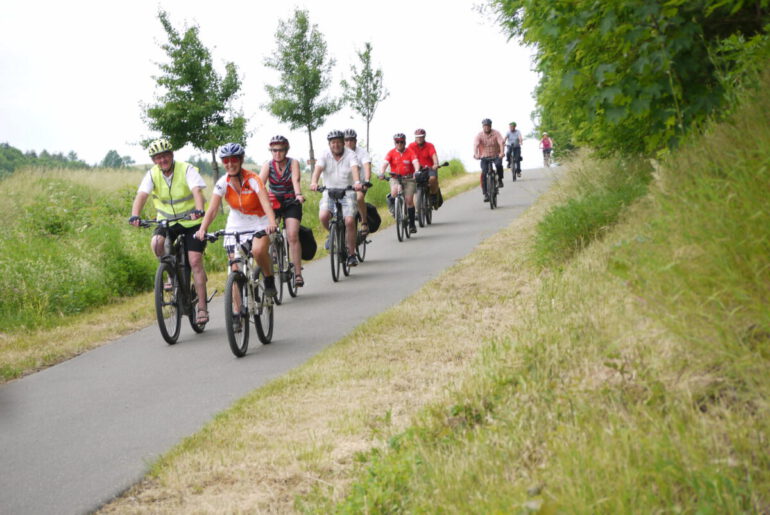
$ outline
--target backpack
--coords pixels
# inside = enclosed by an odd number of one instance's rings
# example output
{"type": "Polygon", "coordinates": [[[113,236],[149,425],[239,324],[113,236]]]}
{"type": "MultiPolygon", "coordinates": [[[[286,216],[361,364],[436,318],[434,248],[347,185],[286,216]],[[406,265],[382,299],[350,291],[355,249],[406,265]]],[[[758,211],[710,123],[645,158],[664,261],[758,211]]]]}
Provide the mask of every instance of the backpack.
{"type": "Polygon", "coordinates": [[[378,212],[376,207],[372,204],[366,202],[367,214],[367,224],[369,228],[369,232],[372,233],[376,232],[379,228],[381,224],[381,218],[378,212]]]}
{"type": "Polygon", "coordinates": [[[317,250],[317,244],[312,231],[310,228],[300,225],[299,232],[299,237],[301,248],[301,256],[302,260],[308,261],[313,259],[317,250]]]}

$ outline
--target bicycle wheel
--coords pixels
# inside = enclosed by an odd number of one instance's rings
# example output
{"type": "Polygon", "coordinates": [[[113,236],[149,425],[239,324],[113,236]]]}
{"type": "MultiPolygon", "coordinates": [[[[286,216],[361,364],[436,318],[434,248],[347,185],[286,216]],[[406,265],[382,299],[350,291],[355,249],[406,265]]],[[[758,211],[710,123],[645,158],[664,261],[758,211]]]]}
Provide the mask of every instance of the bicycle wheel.
{"type": "Polygon", "coordinates": [[[432,213],[433,209],[432,202],[429,200],[426,204],[425,209],[424,207],[425,215],[425,220],[427,225],[431,225],[432,221],[432,213]]]}
{"type": "Polygon", "coordinates": [[[198,333],[202,333],[204,331],[206,323],[198,324],[197,321],[198,297],[194,282],[192,282],[190,277],[187,282],[190,284],[190,289],[189,300],[190,298],[189,311],[188,316],[190,325],[194,332],[198,333]]]}
{"type": "Polygon", "coordinates": [[[273,325],[274,321],[273,312],[274,305],[272,300],[266,295],[264,285],[264,275],[260,269],[257,273],[257,279],[254,284],[254,297],[257,308],[254,314],[254,321],[257,331],[258,337],[263,344],[267,344],[271,343],[273,331],[273,325]]]}
{"type": "Polygon", "coordinates": [[[414,199],[417,220],[421,228],[425,226],[425,211],[427,203],[425,197],[423,188],[420,186],[415,194],[414,199]]]}
{"type": "Polygon", "coordinates": [[[497,191],[494,172],[490,169],[487,173],[486,177],[487,191],[489,197],[489,201],[490,209],[495,209],[496,205],[496,201],[497,191]]]}
{"type": "Polygon", "coordinates": [[[356,232],[357,236],[356,245],[356,254],[360,262],[363,263],[365,259],[367,247],[367,235],[363,235],[357,228],[356,232]]]}
{"type": "Polygon", "coordinates": [[[340,265],[338,243],[336,222],[333,219],[330,225],[329,240],[330,244],[329,249],[329,253],[331,268],[332,278],[335,283],[339,280],[340,269],[340,265]]]}
{"type": "Polygon", "coordinates": [[[157,269],[155,279],[155,302],[157,322],[162,336],[167,343],[171,345],[175,344],[180,333],[182,316],[181,309],[179,302],[180,297],[179,286],[179,281],[173,268],[169,263],[161,262],[157,269]]]}
{"type": "Polygon", "coordinates": [[[276,279],[275,284],[277,292],[276,296],[274,300],[277,305],[281,305],[283,298],[283,294],[284,276],[282,268],[284,260],[284,246],[282,240],[278,236],[270,246],[270,255],[272,263],[273,275],[276,279]]]}
{"type": "Polygon", "coordinates": [[[249,324],[247,279],[243,273],[239,271],[230,273],[227,279],[224,295],[225,325],[229,345],[233,354],[237,357],[243,357],[246,353],[248,348],[249,334],[249,324]],[[233,305],[236,300],[239,304],[238,309],[233,305]]]}
{"type": "Polygon", "coordinates": [[[349,276],[350,271],[350,267],[348,265],[348,255],[346,241],[346,233],[345,226],[341,225],[340,229],[337,233],[338,241],[338,246],[340,258],[339,258],[342,264],[342,269],[345,276],[349,276]]]}
{"type": "Polygon", "coordinates": [[[409,230],[409,222],[408,211],[406,206],[405,199],[402,199],[402,218],[403,232],[407,239],[411,239],[411,234],[409,230]]]}
{"type": "Polygon", "coordinates": [[[403,209],[403,204],[404,200],[401,196],[397,196],[394,201],[394,210],[396,221],[395,223],[398,241],[402,242],[404,238],[404,231],[403,220],[404,216],[403,209]]]}

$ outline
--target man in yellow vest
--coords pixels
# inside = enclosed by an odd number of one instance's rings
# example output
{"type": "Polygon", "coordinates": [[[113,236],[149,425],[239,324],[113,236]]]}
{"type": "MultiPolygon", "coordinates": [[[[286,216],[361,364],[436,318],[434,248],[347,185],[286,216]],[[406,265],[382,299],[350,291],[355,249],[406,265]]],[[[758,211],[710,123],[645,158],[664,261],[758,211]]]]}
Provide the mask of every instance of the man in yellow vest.
{"type": "Polygon", "coordinates": [[[204,241],[196,239],[194,235],[199,227],[204,213],[205,201],[202,191],[206,186],[197,168],[187,163],[174,160],[173,150],[169,140],[159,139],[152,142],[147,150],[155,165],[146,174],[139,187],[133,203],[132,212],[129,223],[138,227],[140,222],[140,214],[148,198],[151,194],[158,219],[166,219],[188,214],[191,220],[182,220],[170,224],[167,231],[158,225],[151,241],[151,247],[158,258],[165,254],[164,246],[166,237],[184,237],[198,299],[196,321],[198,325],[208,323],[206,277],[203,262],[204,241]]]}

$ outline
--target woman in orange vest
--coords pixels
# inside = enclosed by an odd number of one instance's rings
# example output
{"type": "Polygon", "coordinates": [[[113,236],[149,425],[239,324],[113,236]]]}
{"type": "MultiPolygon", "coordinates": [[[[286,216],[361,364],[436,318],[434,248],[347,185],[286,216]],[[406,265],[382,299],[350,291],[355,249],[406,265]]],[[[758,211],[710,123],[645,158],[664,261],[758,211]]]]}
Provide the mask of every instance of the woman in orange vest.
{"type": "MultiPolygon", "coordinates": [[[[217,181],[213,191],[210,205],[196,235],[197,239],[205,239],[206,230],[217,216],[223,196],[231,208],[229,213],[225,230],[229,232],[252,232],[265,231],[270,234],[278,230],[273,209],[267,191],[259,175],[242,167],[245,154],[244,147],[237,143],[228,143],[220,148],[219,155],[227,173],[217,181]]],[[[269,240],[267,236],[252,239],[252,254],[265,275],[265,290],[268,295],[275,296],[277,292],[273,275],[271,259],[268,253],[269,240]]],[[[236,242],[234,237],[228,235],[223,241],[229,255],[233,257],[236,242]]]]}

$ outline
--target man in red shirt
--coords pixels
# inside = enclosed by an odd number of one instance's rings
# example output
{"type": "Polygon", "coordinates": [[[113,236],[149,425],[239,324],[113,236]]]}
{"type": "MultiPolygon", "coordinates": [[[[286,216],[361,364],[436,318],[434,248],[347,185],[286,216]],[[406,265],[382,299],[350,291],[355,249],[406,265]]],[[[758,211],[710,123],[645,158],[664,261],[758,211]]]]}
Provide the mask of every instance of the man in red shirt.
{"type": "Polygon", "coordinates": [[[429,177],[428,182],[432,205],[437,209],[440,205],[440,200],[438,181],[438,169],[439,163],[436,151],[434,145],[426,140],[426,131],[418,128],[415,132],[415,141],[409,144],[407,148],[413,151],[417,157],[421,169],[425,168],[429,168],[429,177]]]}
{"type": "Polygon", "coordinates": [[[403,184],[403,190],[409,217],[410,233],[416,233],[414,197],[416,186],[414,178],[414,174],[420,165],[417,157],[412,150],[406,148],[406,136],[402,133],[398,133],[394,135],[395,148],[391,149],[385,157],[385,161],[382,166],[379,178],[384,180],[386,170],[389,165],[391,169],[391,173],[396,174],[400,180],[391,180],[391,191],[388,197],[388,207],[393,214],[393,197],[397,196],[399,187],[403,184]]]}

